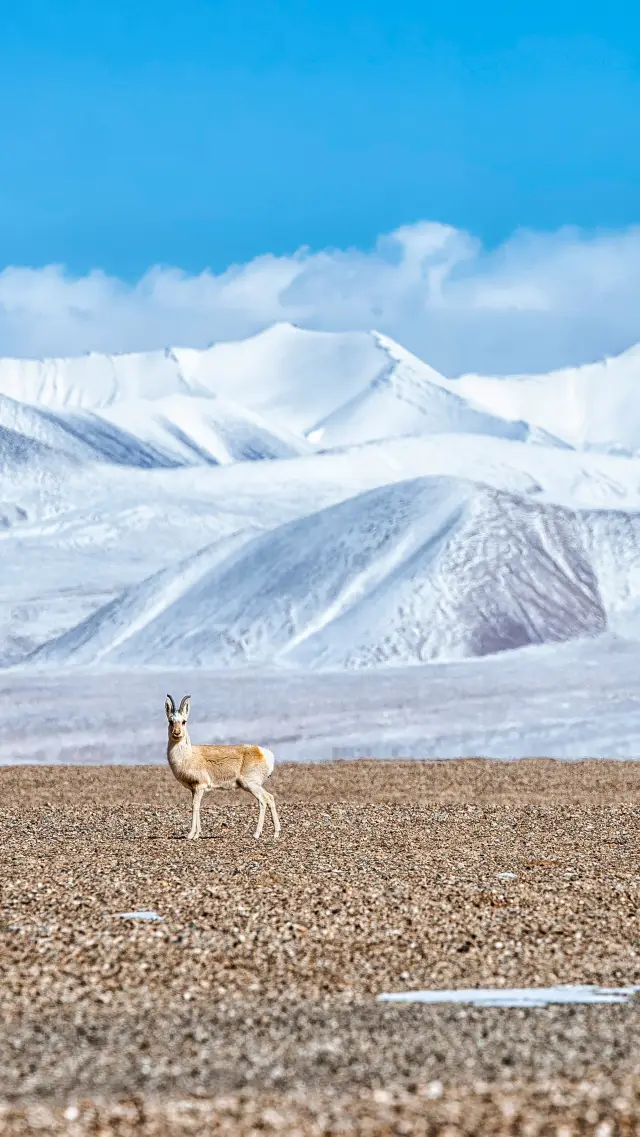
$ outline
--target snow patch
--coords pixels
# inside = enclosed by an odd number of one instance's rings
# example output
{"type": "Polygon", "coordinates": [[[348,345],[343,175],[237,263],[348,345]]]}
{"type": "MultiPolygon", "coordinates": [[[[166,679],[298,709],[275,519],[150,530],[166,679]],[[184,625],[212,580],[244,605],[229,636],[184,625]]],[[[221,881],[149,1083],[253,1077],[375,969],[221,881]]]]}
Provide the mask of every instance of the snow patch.
{"type": "Polygon", "coordinates": [[[157,922],[165,919],[153,910],[140,910],[126,913],[117,913],[114,918],[119,918],[123,919],[136,920],[147,922],[157,922]]]}
{"type": "Polygon", "coordinates": [[[377,997],[379,1001],[433,1004],[467,1004],[479,1007],[536,1008],[559,1004],[600,1004],[627,1003],[640,991],[640,987],[609,988],[586,985],[559,985],[547,988],[501,988],[479,989],[421,990],[397,994],[383,994],[377,997]]]}

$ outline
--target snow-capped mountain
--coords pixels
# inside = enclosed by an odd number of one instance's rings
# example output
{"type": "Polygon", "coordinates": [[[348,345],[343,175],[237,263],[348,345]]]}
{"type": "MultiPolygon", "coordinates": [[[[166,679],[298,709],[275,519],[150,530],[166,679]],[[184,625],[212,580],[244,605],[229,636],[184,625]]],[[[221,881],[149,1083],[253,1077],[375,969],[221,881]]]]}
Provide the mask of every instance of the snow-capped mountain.
{"type": "Polygon", "coordinates": [[[258,666],[350,668],[456,659],[640,626],[640,456],[640,386],[634,386],[640,348],[601,364],[549,376],[448,379],[379,333],[321,333],[279,324],[248,340],[206,348],[41,361],[0,360],[0,665],[27,666],[225,667],[258,666]]]}
{"type": "MultiPolygon", "coordinates": [[[[196,465],[216,465],[237,461],[293,456],[311,451],[312,447],[303,437],[269,424],[258,415],[212,393],[206,397],[173,394],[154,399],[133,398],[119,401],[98,410],[71,409],[47,405],[30,405],[0,394],[0,427],[43,447],[43,458],[53,456],[85,463],[100,462],[136,468],[167,468],[196,465]]],[[[3,448],[7,455],[14,451],[17,462],[19,449],[16,442],[3,448]]],[[[21,450],[29,450],[25,440],[21,450]]]]}
{"type": "Polygon", "coordinates": [[[511,419],[522,418],[577,447],[632,453],[640,452],[640,345],[636,345],[620,355],[577,367],[560,369],[544,375],[518,375],[503,377],[467,375],[446,384],[448,388],[475,402],[491,413],[511,419]]]}
{"type": "Polygon", "coordinates": [[[330,333],[306,331],[281,323],[249,339],[202,349],[170,349],[160,352],[45,360],[0,360],[0,423],[59,448],[61,452],[128,465],[168,465],[197,462],[199,434],[207,437],[201,452],[205,461],[226,445],[209,437],[212,428],[217,435],[244,435],[249,451],[252,428],[256,436],[271,435],[264,455],[259,442],[255,449],[259,456],[285,456],[304,450],[303,439],[326,448],[409,434],[456,432],[489,434],[522,440],[532,437],[531,425],[513,415],[494,414],[392,340],[377,333],[330,333]]]}
{"type": "Polygon", "coordinates": [[[385,336],[373,334],[381,355],[381,369],[366,386],[316,424],[310,436],[324,447],[335,447],[395,436],[450,433],[481,434],[523,441],[543,441],[549,445],[564,445],[560,441],[524,421],[490,413],[447,382],[440,374],[385,336]]]}
{"type": "MultiPolygon", "coordinates": [[[[589,538],[597,518],[449,478],[418,478],[373,490],[245,541],[234,541],[129,590],[59,639],[46,645],[36,657],[58,663],[83,659],[150,666],[161,657],[181,666],[225,667],[281,661],[343,668],[481,655],[503,649],[597,634],[607,626],[607,614],[589,538]]],[[[615,514],[600,529],[595,547],[600,558],[611,558],[620,520],[615,514]]],[[[631,566],[640,554],[640,514],[629,532],[631,566]]]]}
{"type": "Polygon", "coordinates": [[[303,331],[289,324],[278,324],[257,335],[234,343],[217,343],[206,349],[171,348],[161,352],[126,353],[119,355],[91,354],[81,357],[40,360],[0,359],[0,393],[22,402],[54,408],[73,408],[97,411],[133,400],[155,400],[174,395],[208,396],[215,393],[265,416],[297,433],[304,433],[341,403],[362,389],[384,365],[386,358],[374,335],[363,333],[328,333],[303,331]]]}

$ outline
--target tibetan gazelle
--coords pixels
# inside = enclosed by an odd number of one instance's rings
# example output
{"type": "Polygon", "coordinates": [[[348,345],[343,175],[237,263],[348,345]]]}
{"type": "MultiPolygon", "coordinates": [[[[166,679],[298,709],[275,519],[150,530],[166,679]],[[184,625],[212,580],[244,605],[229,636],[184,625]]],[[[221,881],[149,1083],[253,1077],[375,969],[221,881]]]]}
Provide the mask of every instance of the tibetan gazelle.
{"type": "Polygon", "coordinates": [[[168,737],[167,756],[170,767],[176,779],[192,792],[192,825],[187,839],[192,840],[201,837],[200,806],[204,793],[216,789],[242,789],[253,795],[259,803],[259,817],[254,836],[257,840],[261,835],[268,805],[274,827],[274,838],[280,835],[280,824],[273,796],[263,788],[263,783],[274,770],[274,755],[270,750],[254,745],[192,745],[186,726],[190,708],[190,696],[183,697],[177,711],[172,696],[166,695],[165,708],[168,724],[168,737]]]}

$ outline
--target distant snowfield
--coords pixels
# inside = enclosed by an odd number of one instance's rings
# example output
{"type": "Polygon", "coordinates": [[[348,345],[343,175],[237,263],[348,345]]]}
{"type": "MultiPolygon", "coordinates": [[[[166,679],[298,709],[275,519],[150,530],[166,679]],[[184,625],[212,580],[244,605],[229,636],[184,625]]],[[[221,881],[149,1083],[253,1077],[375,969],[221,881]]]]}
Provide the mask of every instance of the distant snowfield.
{"type": "MultiPolygon", "coordinates": [[[[44,686],[56,722],[55,697],[86,681],[88,702],[99,719],[99,668],[110,685],[139,681],[145,699],[159,673],[221,676],[235,707],[249,684],[259,702],[262,682],[304,724],[293,730],[292,754],[308,743],[310,757],[324,756],[341,743],[377,750],[407,745],[425,753],[540,752],[576,755],[576,747],[605,746],[617,757],[637,746],[630,684],[624,724],[603,706],[596,723],[592,690],[586,702],[562,670],[585,661],[584,682],[590,684],[611,668],[626,691],[618,660],[633,658],[640,635],[640,347],[614,359],[546,376],[446,378],[381,334],[308,332],[279,324],[248,340],[208,348],[54,360],[0,360],[0,670],[7,684],[44,686]],[[456,726],[433,707],[427,720],[364,727],[361,711],[375,708],[374,689],[392,718],[405,690],[416,691],[416,708],[429,706],[433,689],[509,682],[515,667],[522,675],[514,724],[507,729],[508,690],[495,705],[483,695],[486,718],[456,726]],[[555,716],[518,734],[541,686],[555,716]],[[308,710],[308,672],[330,726],[325,737],[308,710]],[[355,736],[348,709],[334,707],[334,692],[348,689],[355,702],[355,736]],[[545,682],[552,673],[568,703],[564,714],[545,682]]],[[[41,753],[37,724],[21,749],[41,753]]],[[[274,723],[265,718],[268,738],[282,738],[274,723]]],[[[88,727],[87,754],[99,746],[88,727]]]]}
{"type": "Polygon", "coordinates": [[[599,638],[551,647],[528,648],[479,660],[405,668],[399,667],[353,672],[313,673],[281,669],[216,672],[205,670],[145,670],[0,671],[0,699],[17,713],[6,714],[0,739],[0,764],[25,763],[137,764],[166,762],[165,695],[192,694],[191,735],[194,741],[255,741],[273,748],[277,761],[309,761],[363,757],[451,758],[481,756],[499,759],[546,756],[569,760],[587,757],[640,758],[640,644],[608,635],[599,638]]]}

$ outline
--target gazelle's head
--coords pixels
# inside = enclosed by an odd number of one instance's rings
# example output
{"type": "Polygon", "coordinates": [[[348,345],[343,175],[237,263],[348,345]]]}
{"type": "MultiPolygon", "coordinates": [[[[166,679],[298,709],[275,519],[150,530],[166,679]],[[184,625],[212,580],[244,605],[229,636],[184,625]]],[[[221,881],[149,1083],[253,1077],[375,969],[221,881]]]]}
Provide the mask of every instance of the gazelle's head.
{"type": "Polygon", "coordinates": [[[173,700],[171,696],[167,695],[165,702],[165,710],[168,722],[169,738],[171,742],[179,742],[184,738],[187,732],[186,725],[190,709],[190,696],[187,695],[183,697],[177,711],[173,700]]]}

